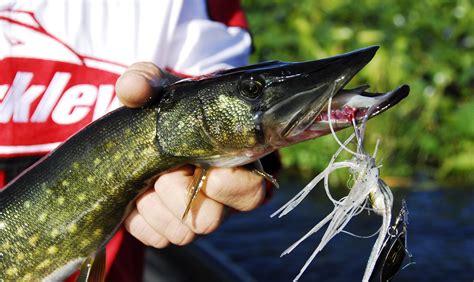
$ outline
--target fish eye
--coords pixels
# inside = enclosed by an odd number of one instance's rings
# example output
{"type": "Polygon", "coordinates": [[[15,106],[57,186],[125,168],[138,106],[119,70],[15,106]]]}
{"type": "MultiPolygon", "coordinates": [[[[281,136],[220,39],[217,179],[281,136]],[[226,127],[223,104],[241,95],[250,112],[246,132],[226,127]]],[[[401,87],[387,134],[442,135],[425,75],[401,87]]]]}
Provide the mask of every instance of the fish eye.
{"type": "Polygon", "coordinates": [[[261,79],[253,76],[249,76],[251,77],[244,78],[240,80],[239,86],[239,90],[242,95],[250,99],[254,99],[258,97],[261,94],[264,87],[264,81],[261,79]]]}

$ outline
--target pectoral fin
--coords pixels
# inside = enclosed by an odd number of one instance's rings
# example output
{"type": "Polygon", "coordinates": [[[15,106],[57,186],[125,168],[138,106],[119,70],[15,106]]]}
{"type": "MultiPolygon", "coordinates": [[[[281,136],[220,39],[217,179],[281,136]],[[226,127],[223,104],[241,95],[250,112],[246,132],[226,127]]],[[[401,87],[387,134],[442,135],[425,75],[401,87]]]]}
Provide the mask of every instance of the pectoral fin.
{"type": "Polygon", "coordinates": [[[205,183],[207,179],[207,173],[208,169],[206,168],[196,167],[195,172],[194,170],[193,180],[189,186],[188,189],[188,196],[186,208],[182,216],[182,220],[184,220],[188,214],[192,206],[193,201],[194,201],[197,196],[197,194],[205,184],[205,183]]]}
{"type": "Polygon", "coordinates": [[[256,161],[246,165],[247,168],[253,172],[253,173],[263,177],[268,181],[272,183],[276,188],[279,188],[279,185],[276,179],[271,175],[265,172],[261,163],[260,160],[258,160],[256,161]]]}
{"type": "Polygon", "coordinates": [[[106,252],[104,247],[103,249],[99,251],[95,254],[90,256],[85,260],[81,266],[80,270],[80,274],[76,280],[76,282],[101,282],[105,281],[106,267],[106,252]]]}

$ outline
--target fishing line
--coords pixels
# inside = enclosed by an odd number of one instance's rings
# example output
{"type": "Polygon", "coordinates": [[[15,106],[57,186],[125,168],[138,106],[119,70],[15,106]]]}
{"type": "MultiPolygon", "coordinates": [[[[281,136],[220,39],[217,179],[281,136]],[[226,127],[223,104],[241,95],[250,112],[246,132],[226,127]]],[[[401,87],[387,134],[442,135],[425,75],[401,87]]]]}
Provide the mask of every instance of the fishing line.
{"type": "Polygon", "coordinates": [[[381,228],[380,228],[372,234],[370,235],[358,235],[349,231],[345,230],[342,230],[341,232],[354,237],[362,239],[369,239],[375,236],[380,232],[381,228]]]}
{"type": "Polygon", "coordinates": [[[330,130],[332,135],[337,143],[346,151],[355,156],[358,156],[359,154],[351,150],[344,145],[339,139],[335,133],[335,132],[332,125],[331,110],[332,97],[331,95],[328,101],[328,107],[327,111],[328,115],[328,121],[330,130]]]}

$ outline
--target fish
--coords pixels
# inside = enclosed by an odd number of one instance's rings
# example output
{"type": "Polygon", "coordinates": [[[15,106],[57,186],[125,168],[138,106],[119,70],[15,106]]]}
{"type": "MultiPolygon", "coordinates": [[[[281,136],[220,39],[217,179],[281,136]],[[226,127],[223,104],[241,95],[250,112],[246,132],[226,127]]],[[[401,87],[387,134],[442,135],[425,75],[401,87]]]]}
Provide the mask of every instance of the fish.
{"type": "MultiPolygon", "coordinates": [[[[404,85],[389,93],[346,92],[343,87],[375,56],[378,46],[372,46],[333,57],[305,62],[270,61],[218,72],[208,76],[182,80],[164,87],[157,98],[138,109],[122,107],[95,121],[71,137],[52,152],[10,182],[0,194],[0,280],[28,281],[33,280],[62,280],[81,268],[81,277],[103,276],[104,248],[130,211],[135,199],[148,188],[159,175],[173,168],[188,164],[196,167],[188,208],[202,184],[210,167],[231,167],[257,163],[264,156],[280,148],[324,135],[330,132],[325,116],[332,116],[336,130],[351,126],[349,116],[363,117],[368,108],[377,108],[371,117],[383,112],[408,95],[408,86],[404,85]],[[324,111],[330,97],[334,97],[335,105],[330,113],[324,111]]],[[[271,180],[271,176],[255,165],[253,171],[271,180]]]]}
{"type": "MultiPolygon", "coordinates": [[[[299,205],[310,192],[322,181],[327,195],[334,206],[333,210],[303,236],[283,252],[281,256],[289,254],[304,241],[328,224],[327,228],[322,237],[320,242],[307,260],[293,281],[298,281],[311,263],[332,239],[341,232],[360,238],[369,238],[378,234],[367,263],[362,281],[386,281],[392,278],[399,270],[405,254],[406,241],[402,241],[406,236],[407,209],[405,201],[394,225],[390,226],[392,215],[393,195],[389,187],[380,177],[380,165],[375,162],[380,140],[377,141],[373,155],[368,154],[364,147],[364,137],[366,129],[366,123],[373,111],[377,111],[376,106],[365,111],[365,117],[361,119],[352,116],[354,132],[342,143],[334,132],[332,116],[327,119],[331,133],[336,141],[340,146],[333,155],[326,169],[321,172],[290,200],[270,216],[280,218],[286,215],[299,205]],[[363,236],[355,235],[345,229],[353,217],[365,211],[369,211],[382,217],[382,222],[378,231],[370,236],[363,236]],[[329,180],[330,174],[336,170],[346,168],[350,174],[352,181],[347,195],[339,199],[335,199],[330,193],[329,180]],[[350,160],[336,161],[343,150],[347,152],[352,156],[350,160]],[[348,146],[353,140],[357,149],[351,150],[348,146]]],[[[366,85],[349,91],[342,91],[348,93],[365,91],[366,85]]],[[[331,112],[331,108],[335,105],[330,96],[326,112],[331,112]]]]}

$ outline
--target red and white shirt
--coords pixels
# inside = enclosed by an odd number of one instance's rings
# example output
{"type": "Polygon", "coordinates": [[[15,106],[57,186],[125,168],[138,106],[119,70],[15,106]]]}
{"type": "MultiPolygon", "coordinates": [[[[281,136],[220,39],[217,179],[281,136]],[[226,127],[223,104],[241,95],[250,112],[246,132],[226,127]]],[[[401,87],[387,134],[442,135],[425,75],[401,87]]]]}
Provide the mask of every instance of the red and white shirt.
{"type": "MultiPolygon", "coordinates": [[[[191,76],[196,76],[246,64],[251,48],[251,37],[247,30],[247,24],[238,0],[160,0],[1,0],[0,5],[0,188],[19,170],[19,166],[15,167],[16,163],[23,165],[36,156],[44,155],[87,124],[119,106],[114,91],[115,81],[128,65],[138,61],[150,61],[161,67],[173,72],[191,76]]],[[[107,247],[108,258],[116,256],[124,233],[120,232],[107,247]]]]}

